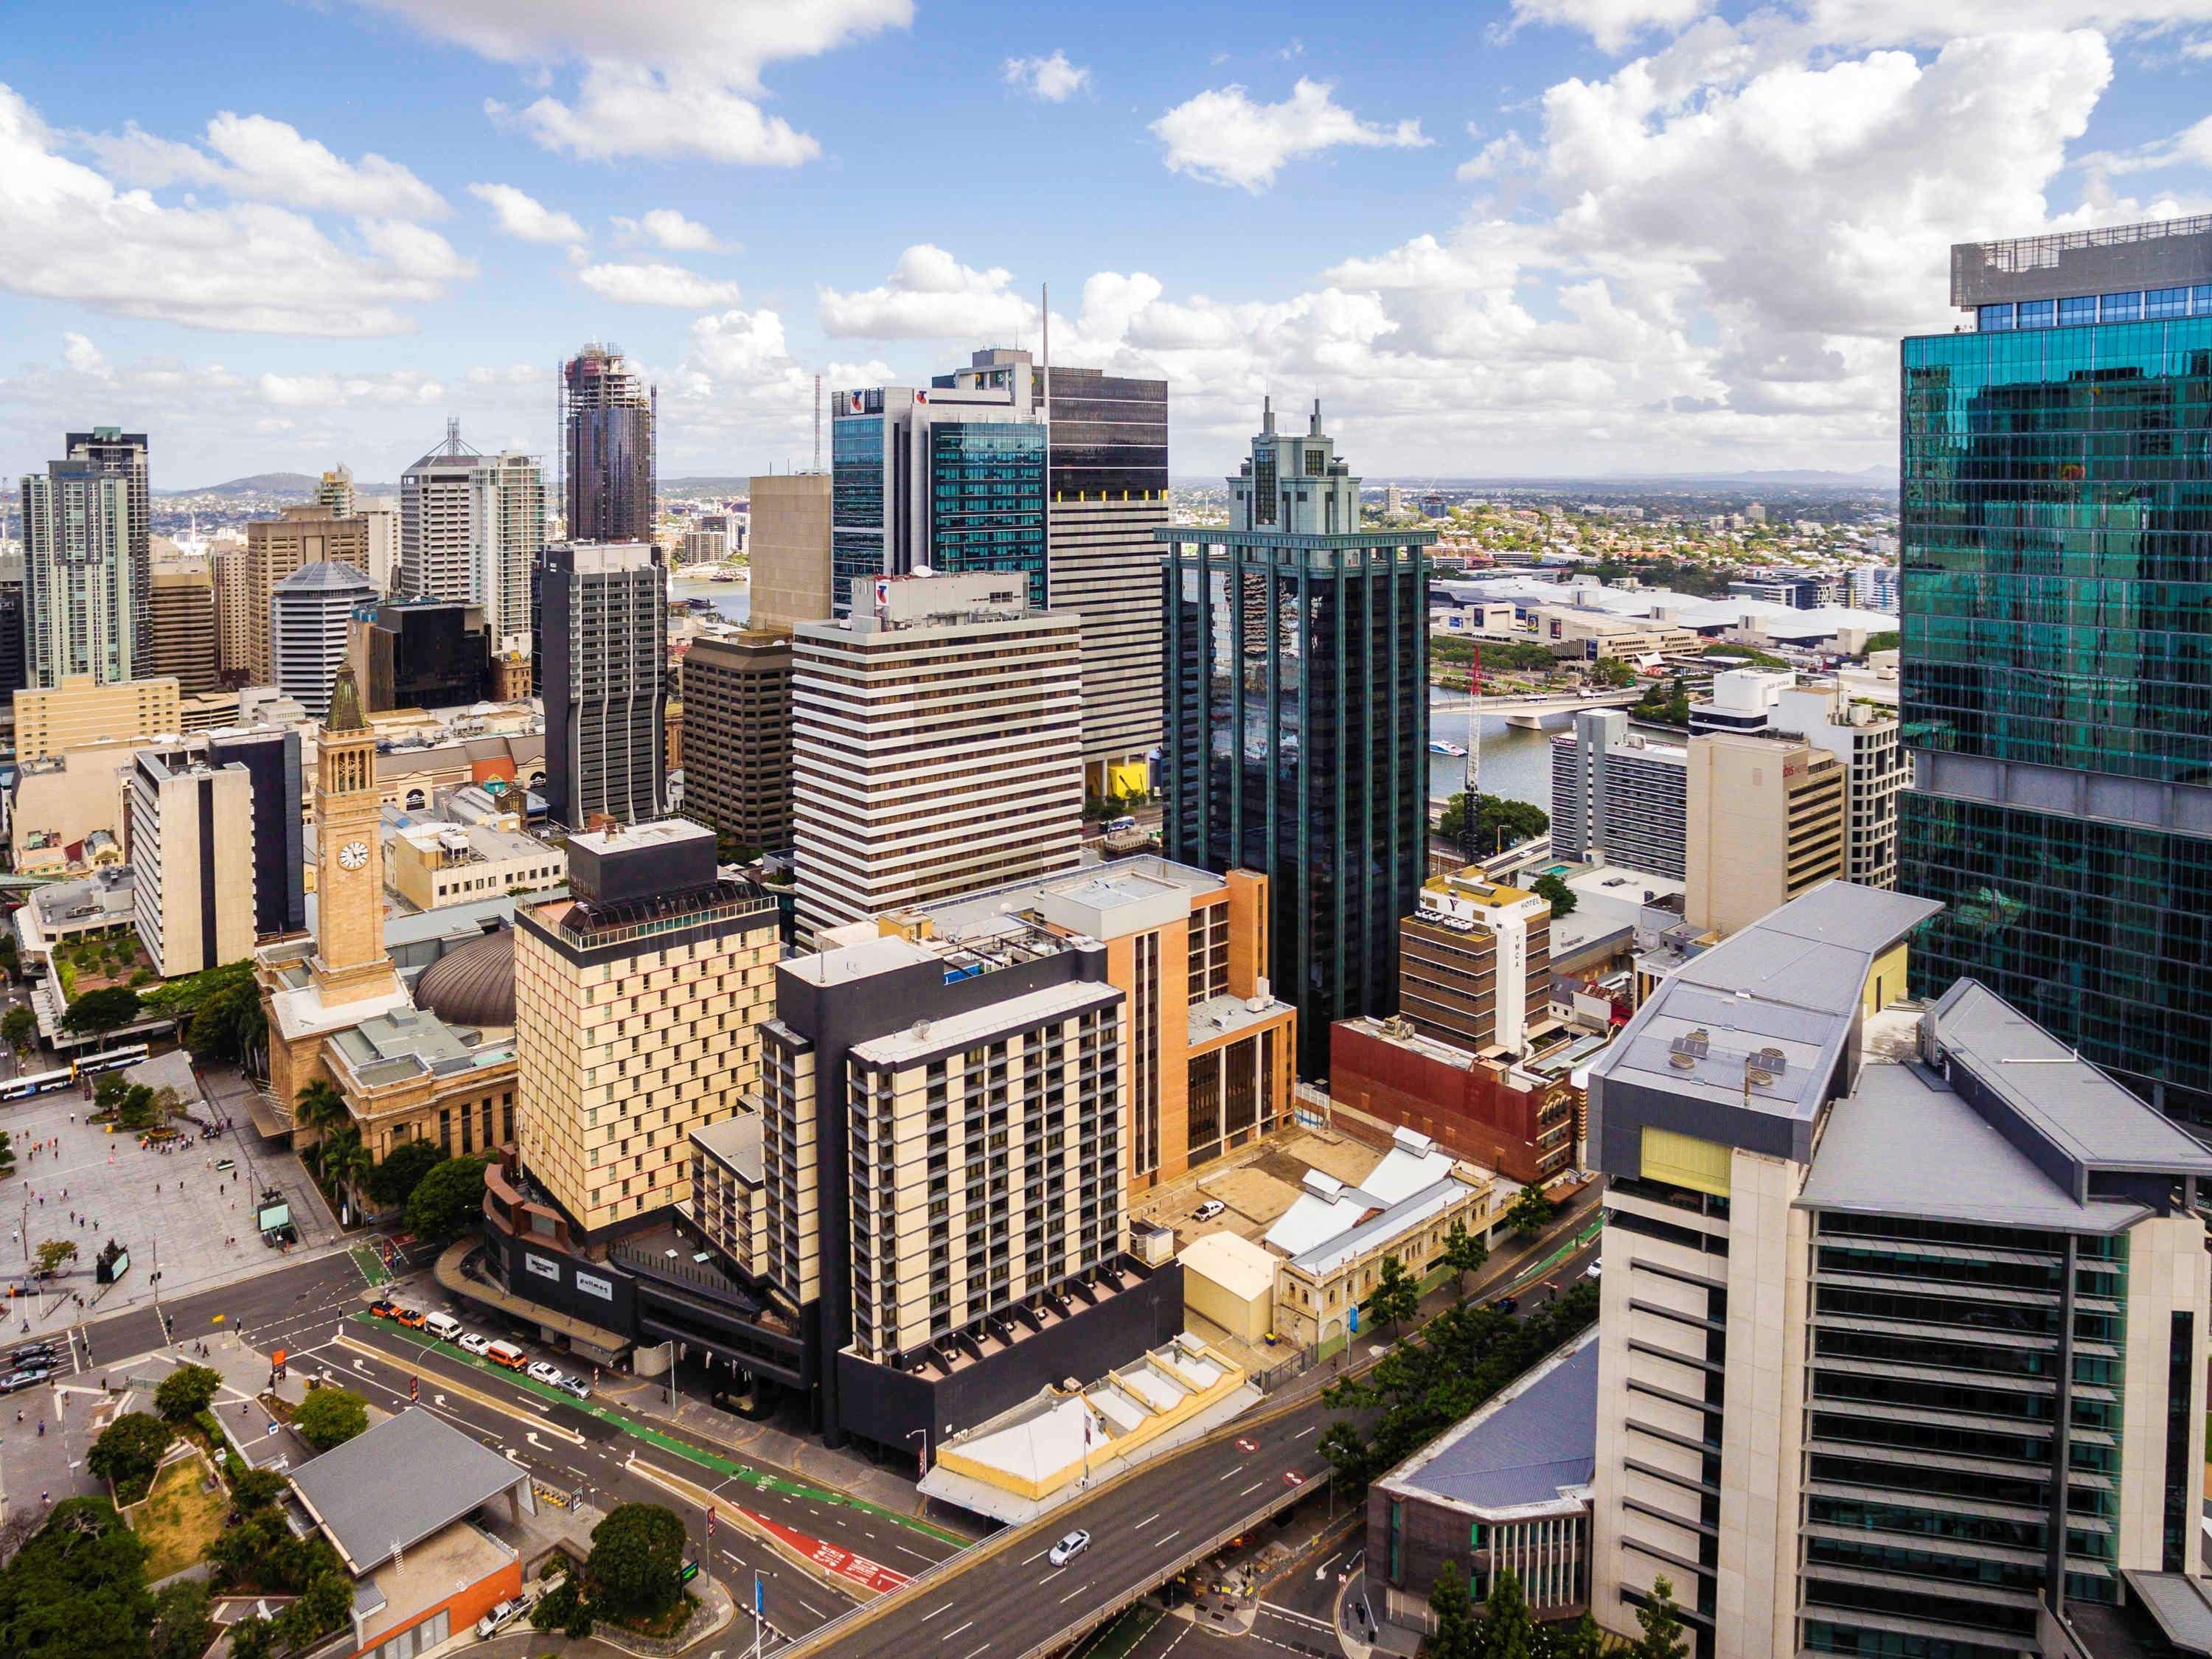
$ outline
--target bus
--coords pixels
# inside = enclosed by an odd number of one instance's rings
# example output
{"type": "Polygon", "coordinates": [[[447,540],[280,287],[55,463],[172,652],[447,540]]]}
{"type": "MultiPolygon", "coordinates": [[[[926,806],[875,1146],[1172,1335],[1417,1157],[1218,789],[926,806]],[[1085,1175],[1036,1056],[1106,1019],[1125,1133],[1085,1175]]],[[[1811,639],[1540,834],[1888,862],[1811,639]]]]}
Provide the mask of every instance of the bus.
{"type": "Polygon", "coordinates": [[[109,1071],[137,1065],[149,1058],[149,1047],[143,1043],[128,1045],[78,1059],[73,1064],[73,1075],[81,1079],[109,1071]]]}
{"type": "Polygon", "coordinates": [[[26,1099],[42,1093],[67,1087],[76,1079],[72,1070],[66,1069],[21,1075],[0,1083],[0,1102],[26,1099]]]}

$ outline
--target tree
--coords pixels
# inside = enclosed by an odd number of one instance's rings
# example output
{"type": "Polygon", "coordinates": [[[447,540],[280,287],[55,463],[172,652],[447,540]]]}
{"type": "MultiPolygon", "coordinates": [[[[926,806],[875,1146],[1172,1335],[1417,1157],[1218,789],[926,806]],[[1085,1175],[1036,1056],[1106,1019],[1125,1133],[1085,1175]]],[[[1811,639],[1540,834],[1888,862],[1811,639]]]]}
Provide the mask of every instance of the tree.
{"type": "Polygon", "coordinates": [[[164,1421],[181,1425],[208,1408],[222,1386],[222,1373],[207,1366],[186,1364],[173,1371],[158,1385],[153,1399],[157,1412],[164,1421]]]}
{"type": "Polygon", "coordinates": [[[369,1172],[363,1185],[368,1198],[383,1209],[404,1206],[426,1174],[447,1157],[438,1144],[423,1139],[402,1143],[369,1172]]]}
{"type": "Polygon", "coordinates": [[[0,1651],[13,1659],[144,1659],[155,1605],[143,1582],[146,1547],[105,1498],[69,1498],[55,1505],[42,1524],[0,1571],[0,1651]]]}
{"type": "Polygon", "coordinates": [[[1518,1236],[1531,1237],[1540,1233],[1554,1219],[1558,1207],[1536,1184],[1522,1187],[1506,1213],[1505,1222],[1518,1236]]]}
{"type": "Polygon", "coordinates": [[[1563,1628],[1553,1626],[1549,1632],[1549,1659],[1604,1659],[1611,1644],[1591,1615],[1587,1611],[1571,1624],[1563,1628]]]}
{"type": "Polygon", "coordinates": [[[295,1651],[305,1650],[322,1636],[337,1628],[351,1611],[355,1592],[350,1580],[342,1572],[324,1569],[309,1578],[296,1600],[274,1620],[272,1634],[282,1646],[295,1651]]]}
{"type": "Polygon", "coordinates": [[[118,1126],[128,1130],[142,1130],[157,1127],[163,1117],[157,1107],[155,1091],[146,1085],[130,1085],[124,1092],[115,1109],[116,1121],[118,1126]]]}
{"type": "Polygon", "coordinates": [[[149,1413],[129,1413],[116,1419],[95,1439],[87,1457],[93,1474],[112,1482],[125,1503],[134,1501],[151,1482],[161,1456],[174,1437],[169,1425],[149,1413]]]}
{"type": "Polygon", "coordinates": [[[281,1472],[270,1469],[248,1469],[237,1477],[231,1488],[230,1506],[240,1516],[250,1516],[258,1511],[275,1508],[284,1498],[289,1484],[281,1472]]]}
{"type": "Polygon", "coordinates": [[[229,1626],[229,1659],[270,1659],[274,1645],[275,1633],[272,1621],[258,1614],[250,1614],[229,1626]]]}
{"type": "Polygon", "coordinates": [[[1377,1282],[1361,1308],[1376,1322],[1388,1322],[1395,1337],[1401,1322],[1418,1314],[1419,1290],[1395,1255],[1385,1255],[1379,1265],[1377,1282]]]}
{"type": "Polygon", "coordinates": [[[1486,1601],[1480,1631],[1480,1659],[1533,1659],[1546,1644],[1529,1611],[1516,1575],[1510,1568],[1498,1572],[1486,1601]]]}
{"type": "Polygon", "coordinates": [[[680,1576],[686,1541],[685,1529],[680,1518],[666,1507],[653,1504],[627,1503],[617,1505],[593,1530],[585,1572],[596,1593],[617,1614],[633,1619],[650,1619],[672,1608],[681,1593],[680,1576]]]}
{"type": "Polygon", "coordinates": [[[406,1228],[421,1238],[435,1241],[453,1238],[482,1216],[487,1157],[450,1158],[434,1166],[422,1179],[408,1201],[405,1212],[406,1228]]]}
{"type": "Polygon", "coordinates": [[[1886,630],[1869,634],[1865,640],[1864,651],[1868,653],[1887,650],[1898,650],[1901,648],[1901,634],[1896,630],[1886,630]]]}
{"type": "Polygon", "coordinates": [[[78,1255],[78,1246],[71,1240],[46,1240],[38,1244],[36,1255],[37,1267],[40,1275],[52,1275],[64,1262],[74,1260],[78,1255]]]}
{"type": "Polygon", "coordinates": [[[356,1187],[374,1166],[374,1155],[368,1150],[357,1131],[347,1127],[326,1136],[316,1149],[318,1164],[324,1176],[335,1190],[343,1193],[356,1187]]]}
{"type": "Polygon", "coordinates": [[[127,987],[113,987],[86,993],[70,1004],[60,1020],[64,1030],[79,1035],[103,1033],[130,1024],[140,1016],[141,1001],[138,994],[127,987]]]}
{"type": "Polygon", "coordinates": [[[1682,1659],[1688,1647],[1682,1638],[1683,1624],[1674,1600],[1672,1583],[1662,1575],[1655,1578],[1650,1594],[1638,1608],[1635,1615],[1642,1633],[1630,1646],[1632,1659],[1682,1659]]]}
{"type": "Polygon", "coordinates": [[[1486,1263],[1489,1253],[1486,1244],[1481,1240],[1468,1233],[1460,1221],[1455,1219],[1448,1231],[1441,1253],[1442,1264],[1454,1273],[1455,1297],[1464,1301],[1464,1280],[1468,1273],[1479,1272],[1486,1263]]]}
{"type": "Polygon", "coordinates": [[[155,1596],[153,1624],[148,1651],[150,1659],[199,1659],[213,1641],[215,1632],[210,1614],[210,1597],[207,1584],[198,1580],[185,1579],[168,1585],[155,1596]]]}
{"type": "Polygon", "coordinates": [[[316,1449],[326,1452],[363,1431],[367,1426],[366,1402],[362,1396],[345,1389],[324,1386],[311,1390],[293,1415],[293,1427],[316,1449]]]}
{"type": "Polygon", "coordinates": [[[351,1124],[351,1114],[342,1095],[327,1079],[319,1079],[301,1088],[295,1099],[295,1124],[325,1137],[351,1124]]]}
{"type": "Polygon", "coordinates": [[[1424,1648],[1435,1659],[1479,1659],[1482,1650],[1481,1636],[1468,1583],[1456,1561],[1446,1561],[1440,1567],[1428,1601],[1437,1620],[1437,1628],[1424,1648]]]}
{"type": "Polygon", "coordinates": [[[11,1138],[6,1131],[0,1131],[0,1177],[14,1173],[16,1164],[16,1157],[12,1146],[11,1138]]]}
{"type": "MultiPolygon", "coordinates": [[[[1516,846],[1546,832],[1551,825],[1547,813],[1530,803],[1485,793],[1477,796],[1472,846],[1485,854],[1516,846]]],[[[1445,839],[1463,844],[1468,843],[1467,796],[1462,792],[1450,795],[1440,817],[1437,833],[1445,839]]]]}
{"type": "Polygon", "coordinates": [[[36,1017],[29,1007],[19,1005],[9,1007],[4,1015],[0,1015],[0,1037],[19,1054],[27,1053],[35,1040],[38,1031],[36,1017]]]}
{"type": "Polygon", "coordinates": [[[1538,877],[1531,884],[1530,890],[1550,906],[1553,919],[1562,919],[1572,914],[1578,905],[1578,896],[1563,878],[1555,874],[1547,872],[1538,877]]]}
{"type": "Polygon", "coordinates": [[[1633,668],[1626,661],[1617,657],[1606,656],[1598,658],[1591,666],[1590,678],[1595,684],[1602,689],[1616,690],[1627,688],[1634,684],[1636,677],[1633,668]]]}

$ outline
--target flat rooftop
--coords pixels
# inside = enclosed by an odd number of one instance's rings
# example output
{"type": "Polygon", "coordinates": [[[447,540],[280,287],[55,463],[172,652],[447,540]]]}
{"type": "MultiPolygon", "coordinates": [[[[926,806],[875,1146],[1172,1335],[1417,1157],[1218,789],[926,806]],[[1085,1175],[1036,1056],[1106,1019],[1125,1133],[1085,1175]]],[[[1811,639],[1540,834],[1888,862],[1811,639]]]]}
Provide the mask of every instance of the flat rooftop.
{"type": "Polygon", "coordinates": [[[412,1406],[293,1471],[294,1489],[356,1577],[382,1565],[528,1480],[529,1474],[432,1412],[412,1406]]]}
{"type": "Polygon", "coordinates": [[[1595,1480],[1599,1363],[1598,1333],[1594,1327],[1378,1482],[1387,1491],[1426,1496],[1486,1515],[1582,1501],[1580,1492],[1595,1480]]]}
{"type": "Polygon", "coordinates": [[[896,914],[927,918],[939,936],[951,936],[1012,916],[1036,916],[1061,927],[1081,923],[1075,929],[1104,939],[1157,924],[1164,910],[1186,914],[1192,900],[1224,890],[1228,884],[1220,875],[1154,855],[1140,854],[1104,861],[1072,873],[1017,882],[896,914]]]}

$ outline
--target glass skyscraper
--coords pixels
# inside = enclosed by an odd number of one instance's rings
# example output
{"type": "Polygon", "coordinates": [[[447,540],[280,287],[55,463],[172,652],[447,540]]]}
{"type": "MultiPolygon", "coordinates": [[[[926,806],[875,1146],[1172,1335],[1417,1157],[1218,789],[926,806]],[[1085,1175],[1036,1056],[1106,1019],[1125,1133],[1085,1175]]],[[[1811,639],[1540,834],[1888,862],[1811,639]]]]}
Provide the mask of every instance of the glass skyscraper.
{"type": "Polygon", "coordinates": [[[1953,249],[1953,301],[1972,316],[1970,331],[1905,339],[1902,356],[1902,715],[1915,776],[1900,809],[1899,888],[1945,903],[1914,950],[1914,980],[1926,988],[1971,975],[2175,1115],[2212,1123],[2212,216],[1953,249]]]}
{"type": "Polygon", "coordinates": [[[1427,695],[1426,558],[1431,532],[1360,532],[1358,484],[1321,430],[1317,404],[1308,434],[1278,435],[1272,410],[1231,489],[1231,524],[1225,530],[1178,527],[1155,532],[1164,546],[1166,856],[1218,872],[1242,866],[1270,877],[1273,989],[1298,1008],[1300,1074],[1326,1073],[1332,1021],[1395,1011],[1399,918],[1414,913],[1426,866],[1427,695]]]}

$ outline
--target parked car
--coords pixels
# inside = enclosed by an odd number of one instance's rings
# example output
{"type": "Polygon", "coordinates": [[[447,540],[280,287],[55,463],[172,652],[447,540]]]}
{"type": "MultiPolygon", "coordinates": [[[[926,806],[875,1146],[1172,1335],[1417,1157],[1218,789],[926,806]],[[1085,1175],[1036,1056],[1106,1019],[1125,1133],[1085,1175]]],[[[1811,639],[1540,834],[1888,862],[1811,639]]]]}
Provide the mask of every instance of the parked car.
{"type": "Polygon", "coordinates": [[[1594,1261],[1581,1276],[1586,1280],[1595,1281],[1600,1279],[1601,1275],[1601,1263],[1594,1261]]]}
{"type": "Polygon", "coordinates": [[[1208,1200],[1200,1205],[1194,1213],[1194,1220],[1200,1223],[1210,1221],[1226,1212],[1227,1206],[1224,1201],[1217,1200],[1208,1200]]]}
{"type": "Polygon", "coordinates": [[[476,1333],[465,1331],[457,1340],[457,1346],[465,1352],[481,1357],[486,1353],[489,1345],[488,1339],[476,1333]]]}
{"type": "Polygon", "coordinates": [[[562,1373],[557,1368],[544,1361],[537,1361],[530,1364],[526,1368],[526,1375],[540,1382],[550,1385],[557,1385],[562,1378],[562,1373]]]}
{"type": "Polygon", "coordinates": [[[0,1378],[0,1392],[10,1394],[39,1385],[51,1379],[56,1374],[50,1365],[35,1364],[18,1369],[0,1378]]]}
{"type": "Polygon", "coordinates": [[[391,1297],[380,1296],[369,1304],[367,1310],[372,1316],[386,1319],[397,1319],[400,1311],[398,1304],[391,1297]]]}
{"type": "Polygon", "coordinates": [[[553,1385],[568,1393],[579,1401],[587,1400],[590,1395],[590,1389],[580,1378],[565,1374],[558,1374],[553,1385]]]}
{"type": "Polygon", "coordinates": [[[1049,1564],[1056,1568],[1062,1566],[1088,1547],[1091,1540],[1091,1534],[1086,1530],[1079,1528],[1064,1536],[1048,1553],[1049,1564]]]}
{"type": "Polygon", "coordinates": [[[488,1639],[513,1622],[526,1610],[526,1604],[522,1600],[511,1598],[499,1602],[480,1618],[474,1627],[476,1636],[480,1639],[488,1639]]]}
{"type": "Polygon", "coordinates": [[[1490,1305],[1502,1313],[1509,1316],[1516,1312],[1518,1305],[1517,1297],[1509,1295],[1499,1297],[1490,1305]]]}
{"type": "Polygon", "coordinates": [[[418,1329],[423,1328],[428,1316],[422,1310],[411,1308],[401,1308],[395,1316],[400,1326],[418,1329]]]}

